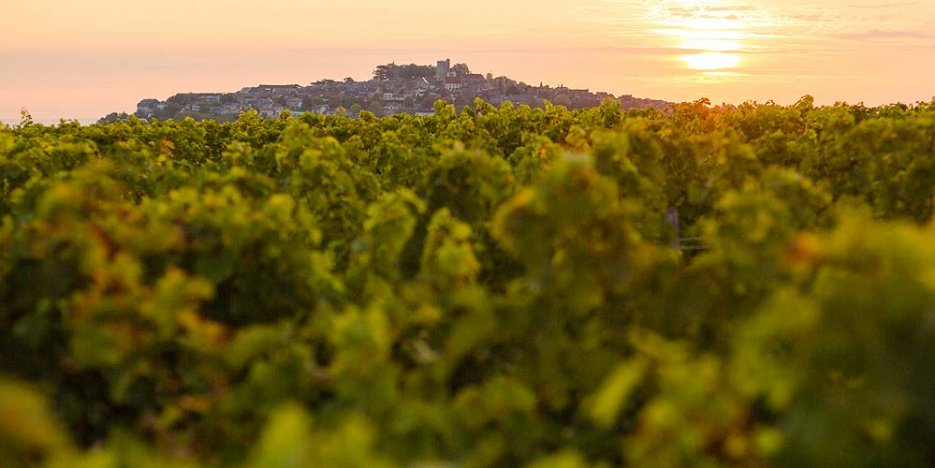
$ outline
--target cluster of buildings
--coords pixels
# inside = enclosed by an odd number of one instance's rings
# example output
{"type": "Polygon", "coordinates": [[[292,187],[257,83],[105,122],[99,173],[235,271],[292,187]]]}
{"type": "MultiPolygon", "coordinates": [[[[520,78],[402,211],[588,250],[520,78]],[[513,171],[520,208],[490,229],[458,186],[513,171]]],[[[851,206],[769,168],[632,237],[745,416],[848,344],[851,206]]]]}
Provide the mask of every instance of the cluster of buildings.
{"type": "Polygon", "coordinates": [[[658,100],[635,98],[629,95],[616,97],[609,93],[541,85],[533,86],[504,77],[472,73],[465,64],[452,65],[449,59],[439,61],[433,66],[387,64],[376,67],[372,80],[360,82],[347,77],[344,81],[322,80],[303,86],[295,84],[285,85],[262,85],[244,88],[235,93],[189,93],[177,94],[165,100],[145,99],[139,102],[135,115],[141,118],[177,119],[189,116],[199,119],[233,120],[242,112],[253,109],[263,116],[272,118],[287,112],[294,114],[313,113],[355,116],[362,111],[368,111],[380,116],[406,112],[419,115],[432,115],[435,101],[441,99],[452,103],[459,107],[471,105],[477,96],[496,106],[506,102],[540,107],[545,100],[571,109],[596,106],[606,99],[618,99],[625,108],[643,107],[666,108],[670,103],[658,100]]]}

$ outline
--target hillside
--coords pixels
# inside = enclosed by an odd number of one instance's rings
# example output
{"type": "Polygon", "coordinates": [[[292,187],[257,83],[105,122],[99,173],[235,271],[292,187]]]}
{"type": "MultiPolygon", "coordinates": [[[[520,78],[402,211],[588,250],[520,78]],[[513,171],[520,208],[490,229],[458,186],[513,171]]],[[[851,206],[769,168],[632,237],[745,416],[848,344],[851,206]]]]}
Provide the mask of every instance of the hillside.
{"type": "MultiPolygon", "coordinates": [[[[242,112],[252,109],[264,117],[273,118],[286,111],[295,115],[308,112],[327,115],[337,114],[355,116],[363,109],[379,116],[401,113],[428,115],[434,113],[434,102],[441,99],[460,107],[473,105],[475,97],[497,106],[506,102],[540,108],[545,101],[572,109],[595,107],[607,99],[618,100],[624,109],[651,107],[662,110],[672,104],[661,100],[637,98],[629,95],[614,96],[610,93],[543,85],[534,86],[505,77],[472,73],[466,64],[451,65],[450,60],[441,60],[434,66],[388,64],[375,67],[371,80],[358,82],[348,78],[342,81],[322,80],[303,86],[295,84],[281,85],[259,85],[245,88],[233,93],[188,93],[176,94],[163,101],[152,98],[141,100],[134,115],[141,118],[178,119],[190,116],[198,119],[233,120],[242,112]]],[[[116,113],[103,120],[111,121],[119,117],[116,113]]]]}

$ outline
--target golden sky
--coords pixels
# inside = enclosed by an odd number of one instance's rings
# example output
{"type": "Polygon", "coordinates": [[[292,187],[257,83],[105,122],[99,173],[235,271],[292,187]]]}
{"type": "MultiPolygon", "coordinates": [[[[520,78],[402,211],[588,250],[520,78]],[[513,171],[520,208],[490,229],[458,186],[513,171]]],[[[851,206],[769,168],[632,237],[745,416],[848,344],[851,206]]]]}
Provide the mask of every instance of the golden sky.
{"type": "Polygon", "coordinates": [[[23,106],[39,119],[96,118],[112,111],[134,111],[136,102],[145,97],[165,98],[179,91],[230,91],[261,83],[307,83],[323,78],[367,79],[374,65],[391,62],[429,64],[442,57],[469,64],[474,71],[508,76],[522,80],[678,101],[709,97],[713,102],[774,101],[787,104],[808,93],[822,103],[841,101],[875,104],[932,100],[935,88],[935,0],[535,0],[448,2],[421,0],[268,1],[168,0],[137,2],[110,0],[0,0],[0,121],[15,123],[23,106]]]}

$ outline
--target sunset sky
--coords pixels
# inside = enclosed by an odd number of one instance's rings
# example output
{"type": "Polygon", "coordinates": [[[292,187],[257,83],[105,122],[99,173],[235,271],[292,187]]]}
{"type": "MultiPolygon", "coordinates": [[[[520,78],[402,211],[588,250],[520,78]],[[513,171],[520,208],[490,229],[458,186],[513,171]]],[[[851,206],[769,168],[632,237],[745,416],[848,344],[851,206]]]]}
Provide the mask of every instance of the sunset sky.
{"type": "Polygon", "coordinates": [[[365,0],[321,1],[165,0],[132,3],[125,0],[0,0],[0,122],[16,123],[24,106],[36,119],[95,119],[113,111],[133,112],[140,98],[164,98],[181,91],[231,91],[261,83],[307,83],[322,78],[368,79],[375,65],[388,62],[429,64],[442,57],[466,63],[476,72],[503,75],[526,81],[677,101],[708,97],[715,103],[751,100],[791,103],[803,94],[812,94],[821,104],[839,101],[875,103],[930,101],[935,93],[935,0],[577,0],[478,0],[455,2],[420,0],[365,0]]]}

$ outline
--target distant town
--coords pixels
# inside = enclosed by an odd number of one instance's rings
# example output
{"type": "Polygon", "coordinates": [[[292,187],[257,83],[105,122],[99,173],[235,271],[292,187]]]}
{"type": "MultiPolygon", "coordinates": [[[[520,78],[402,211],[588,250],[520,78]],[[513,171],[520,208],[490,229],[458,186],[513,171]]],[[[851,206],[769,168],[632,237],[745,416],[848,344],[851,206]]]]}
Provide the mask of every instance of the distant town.
{"type": "MultiPolygon", "coordinates": [[[[371,80],[359,82],[349,78],[339,81],[329,79],[317,81],[306,86],[294,84],[247,87],[232,93],[179,93],[163,101],[151,98],[140,101],[134,114],[139,118],[164,120],[188,117],[199,119],[234,120],[240,113],[253,109],[262,116],[272,118],[287,112],[297,115],[305,113],[356,116],[363,110],[381,116],[402,113],[421,115],[433,115],[436,100],[444,100],[460,108],[472,105],[475,97],[497,106],[510,101],[515,105],[543,106],[546,101],[572,109],[597,106],[606,99],[618,100],[625,109],[651,107],[662,110],[672,104],[661,100],[638,98],[628,95],[615,96],[605,92],[593,92],[587,89],[572,89],[562,85],[555,87],[541,84],[534,86],[505,77],[473,73],[465,63],[452,64],[450,59],[440,60],[434,65],[399,65],[394,63],[376,66],[371,80]]],[[[114,113],[100,120],[107,121],[128,117],[126,114],[114,113]]]]}

